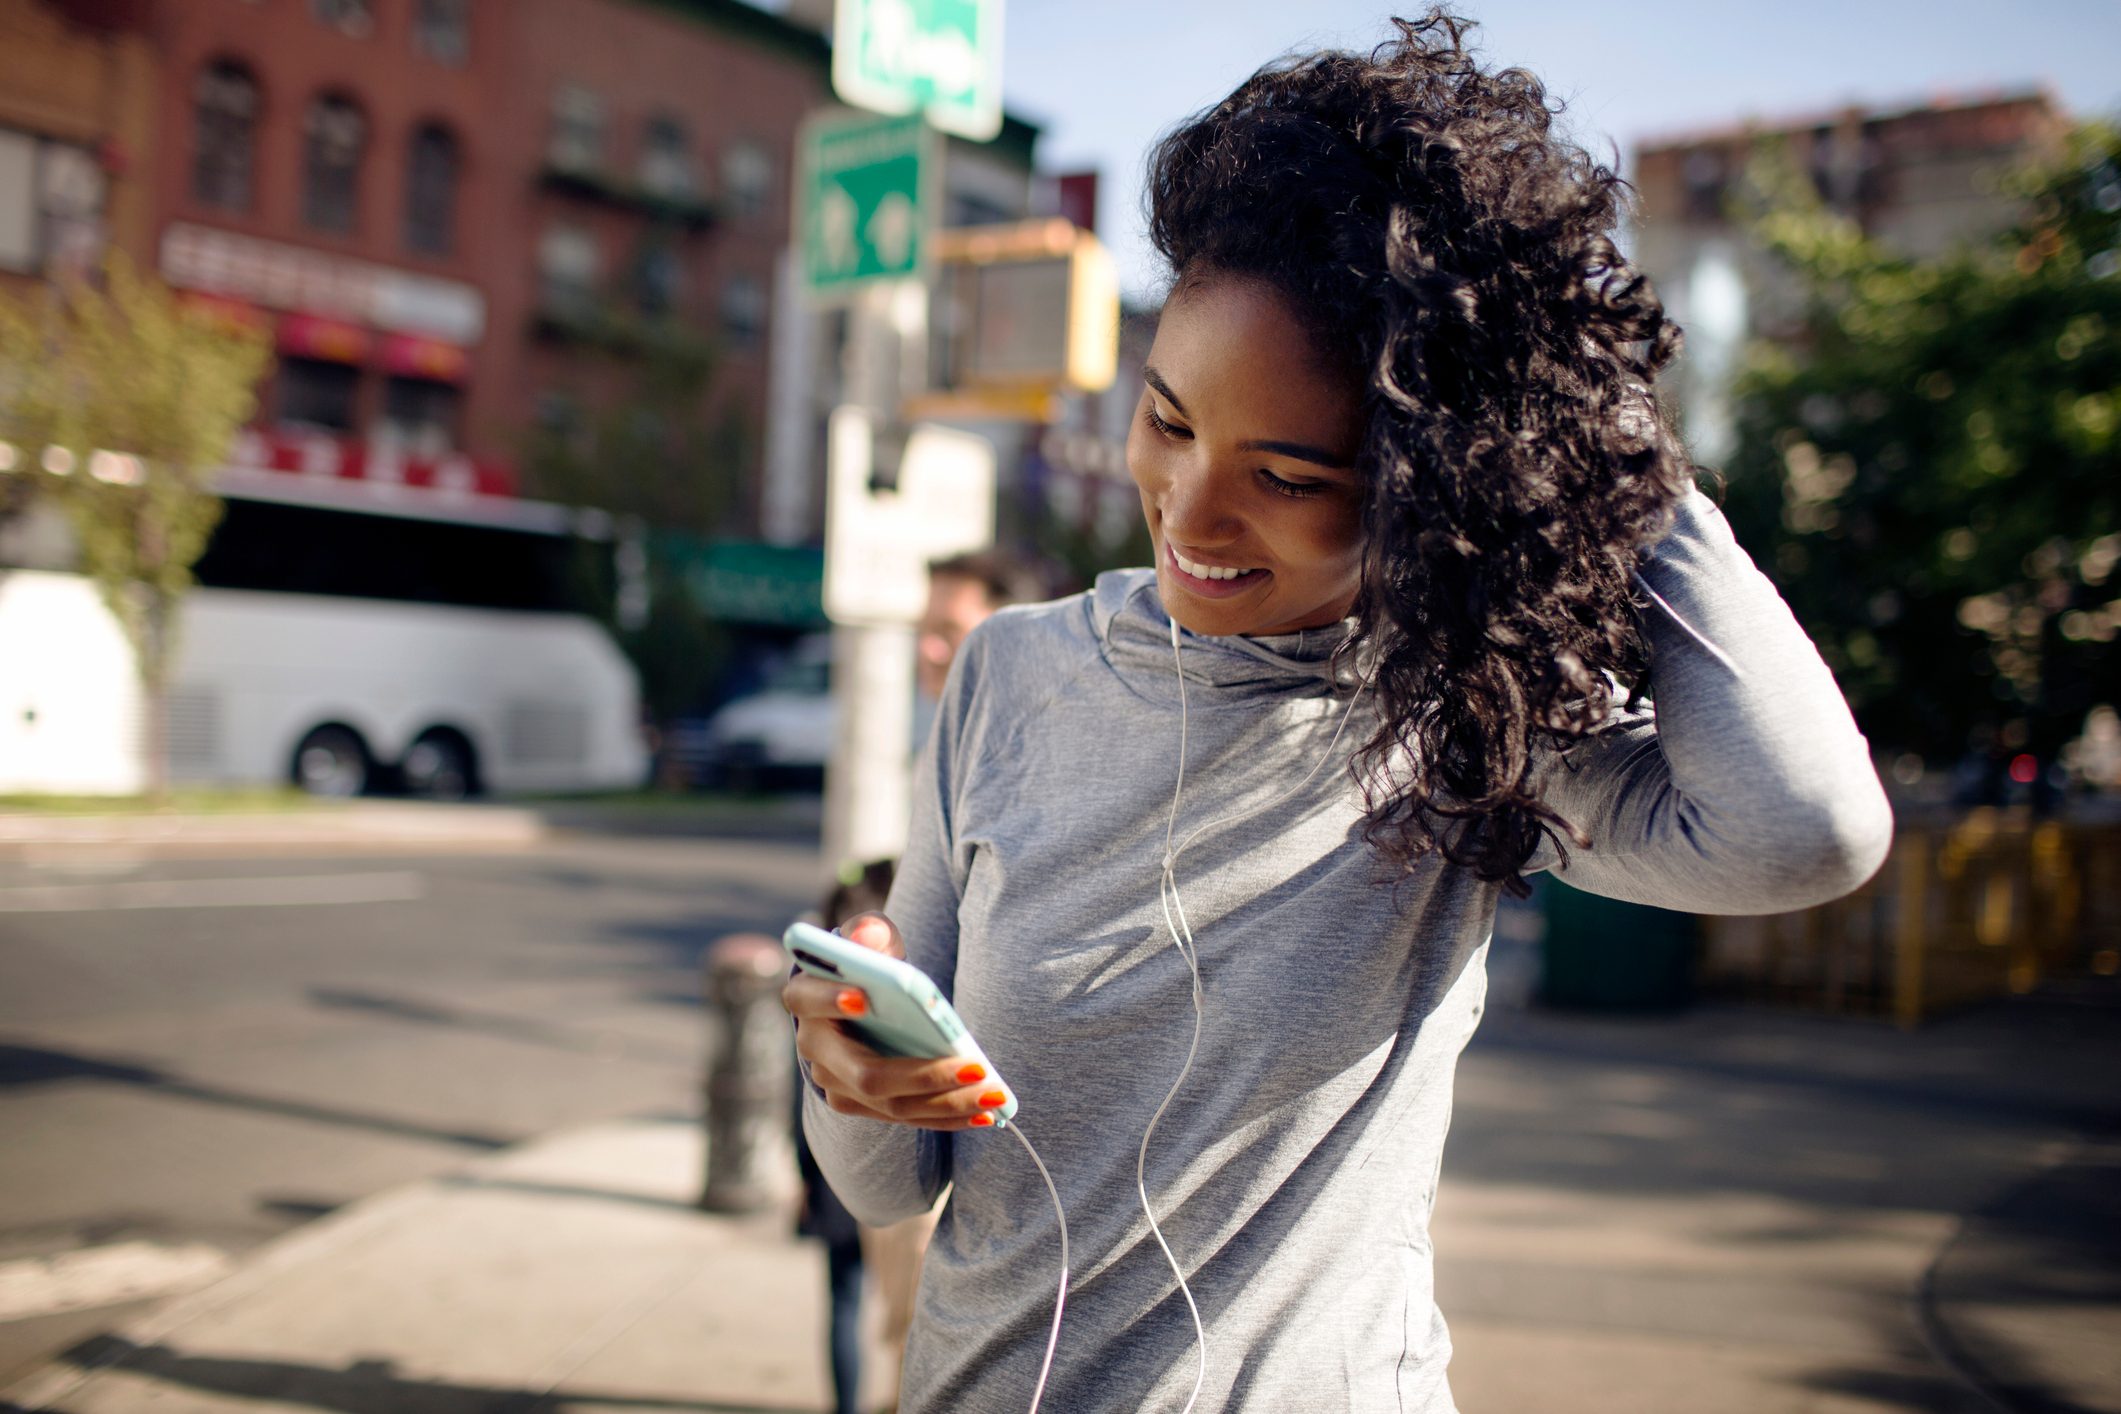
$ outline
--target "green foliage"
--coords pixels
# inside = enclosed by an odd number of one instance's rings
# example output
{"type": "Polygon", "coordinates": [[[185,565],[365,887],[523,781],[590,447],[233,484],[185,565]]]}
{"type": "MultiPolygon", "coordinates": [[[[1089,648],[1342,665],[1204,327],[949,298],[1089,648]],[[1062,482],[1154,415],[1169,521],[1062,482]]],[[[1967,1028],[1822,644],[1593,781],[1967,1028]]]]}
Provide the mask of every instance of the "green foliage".
{"type": "Polygon", "coordinates": [[[640,674],[642,703],[652,720],[665,723],[699,709],[726,666],[730,646],[728,629],[703,611],[672,558],[661,552],[655,536],[643,546],[648,597],[646,612],[634,622],[618,611],[619,588],[610,546],[586,542],[579,543],[572,568],[573,598],[610,628],[619,645],[640,674]]]}
{"type": "Polygon", "coordinates": [[[715,361],[706,344],[672,337],[622,354],[608,351],[590,386],[623,385],[627,396],[584,413],[571,425],[548,426],[535,433],[525,448],[526,490],[545,499],[602,510],[651,532],[646,536],[648,600],[644,619],[619,613],[617,587],[605,563],[578,579],[582,597],[606,623],[641,676],[644,705],[658,722],[698,709],[724,665],[728,651],[728,631],[702,611],[678,572],[657,552],[658,532],[674,531],[705,540],[725,532],[739,504],[739,475],[751,441],[744,420],[735,410],[711,411],[715,361]]]}
{"type": "Polygon", "coordinates": [[[1985,741],[2053,756],[2096,703],[2121,700],[2121,575],[2121,131],[2098,124],[2078,130],[2059,159],[2020,174],[2012,191],[2025,202],[2022,222],[1996,241],[1925,261],[1897,257],[1818,204],[1805,186],[1771,164],[1755,177],[1770,199],[1753,230],[1802,277],[1808,300],[1798,341],[1754,347],[1736,389],[1739,443],[1729,468],[1728,512],[1834,666],[1875,747],[1949,760],[1985,741]]]}
{"type": "Polygon", "coordinates": [[[1066,582],[1063,588],[1090,585],[1099,574],[1108,570],[1154,564],[1155,554],[1145,519],[1135,515],[1117,540],[1100,524],[1085,525],[1048,514],[1021,516],[1017,540],[1008,543],[1028,544],[1031,554],[1054,566],[1066,582]]]}
{"type": "Polygon", "coordinates": [[[570,424],[541,427],[525,446],[526,491],[538,497],[641,519],[653,527],[710,536],[723,530],[737,503],[738,477],[750,437],[740,414],[731,409],[709,413],[715,361],[704,345],[667,343],[638,358],[610,355],[587,383],[594,388],[622,382],[627,396],[596,405],[585,391],[568,398],[575,411],[570,424]]]}
{"type": "Polygon", "coordinates": [[[67,515],[79,543],[81,565],[128,636],[149,704],[150,778],[159,791],[164,765],[160,744],[161,705],[174,655],[177,606],[192,584],[191,571],[223,513],[211,481],[234,435],[254,411],[254,389],[267,368],[270,352],[261,338],[180,303],[165,286],[113,255],[100,282],[70,281],[16,298],[0,297],[0,438],[14,445],[23,468],[36,479],[35,494],[51,498],[67,515]]]}

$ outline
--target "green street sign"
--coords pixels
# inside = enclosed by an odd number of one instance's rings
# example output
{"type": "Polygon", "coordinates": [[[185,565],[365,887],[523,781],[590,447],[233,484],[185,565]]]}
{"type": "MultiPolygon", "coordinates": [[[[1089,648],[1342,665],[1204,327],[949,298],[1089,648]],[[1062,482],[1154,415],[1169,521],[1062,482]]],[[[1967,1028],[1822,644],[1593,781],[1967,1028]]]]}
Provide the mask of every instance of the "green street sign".
{"type": "Polygon", "coordinates": [[[1001,126],[1002,0],[836,0],[832,85],[843,102],[889,114],[924,113],[936,127],[980,142],[994,138],[1001,126]]]}
{"type": "Polygon", "coordinates": [[[880,119],[839,114],[810,119],[799,138],[798,237],[804,287],[812,299],[827,300],[875,282],[917,276],[925,271],[939,167],[931,131],[920,116],[880,119]]]}

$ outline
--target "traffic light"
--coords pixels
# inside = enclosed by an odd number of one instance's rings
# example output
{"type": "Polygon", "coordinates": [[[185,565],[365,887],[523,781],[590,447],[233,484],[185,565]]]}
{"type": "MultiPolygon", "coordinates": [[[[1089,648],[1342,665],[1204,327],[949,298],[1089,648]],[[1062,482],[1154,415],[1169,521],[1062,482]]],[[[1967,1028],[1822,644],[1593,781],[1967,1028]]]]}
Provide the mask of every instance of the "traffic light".
{"type": "Polygon", "coordinates": [[[1095,236],[1065,220],[1056,218],[941,232],[936,238],[937,298],[932,325],[937,338],[934,386],[944,402],[991,407],[996,415],[1033,415],[1058,393],[1109,388],[1116,374],[1119,319],[1118,281],[1112,258],[1095,236]]]}

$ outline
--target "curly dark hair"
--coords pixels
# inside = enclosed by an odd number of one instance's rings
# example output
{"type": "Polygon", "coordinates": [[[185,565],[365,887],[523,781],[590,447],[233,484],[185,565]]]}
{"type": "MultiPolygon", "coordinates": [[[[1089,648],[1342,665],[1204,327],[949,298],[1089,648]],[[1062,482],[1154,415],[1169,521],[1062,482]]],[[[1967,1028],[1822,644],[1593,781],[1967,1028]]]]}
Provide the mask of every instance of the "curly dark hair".
{"type": "Polygon", "coordinates": [[[1558,107],[1523,69],[1483,70],[1465,44],[1469,21],[1434,8],[1368,55],[1325,52],[1275,62],[1158,142],[1148,170],[1151,235],[1181,291],[1210,278],[1254,279],[1289,301],[1321,356],[1364,385],[1365,568],[1349,652],[1374,659],[1381,724],[1354,759],[1367,804],[1366,837],[1404,872],[1433,852],[1521,892],[1520,872],[1544,834],[1585,846],[1591,841],[1537,796],[1533,775],[1539,743],[1563,750],[1608,722],[1619,684],[1643,685],[1649,658],[1635,616],[1637,563],[1666,530],[1693,471],[1680,443],[1655,413],[1649,385],[1680,348],[1680,331],[1611,240],[1627,184],[1552,129],[1558,107]]]}

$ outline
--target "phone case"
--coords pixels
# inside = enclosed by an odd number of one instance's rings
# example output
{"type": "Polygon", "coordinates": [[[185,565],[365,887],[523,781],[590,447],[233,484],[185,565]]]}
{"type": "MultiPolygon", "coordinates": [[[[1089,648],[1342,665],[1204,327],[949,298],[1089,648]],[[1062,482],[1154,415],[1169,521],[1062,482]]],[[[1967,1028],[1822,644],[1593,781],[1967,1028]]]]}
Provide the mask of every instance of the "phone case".
{"type": "MultiPolygon", "coordinates": [[[[800,921],[789,926],[783,937],[784,947],[797,967],[809,974],[857,988],[869,999],[869,1015],[845,1023],[872,1048],[886,1055],[932,1058],[959,1056],[983,1065],[990,1080],[1001,1080],[996,1069],[933,980],[914,966],[800,921]]],[[[998,1126],[1013,1118],[1018,1108],[1014,1091],[1003,1082],[1009,1101],[993,1112],[998,1126]]]]}

